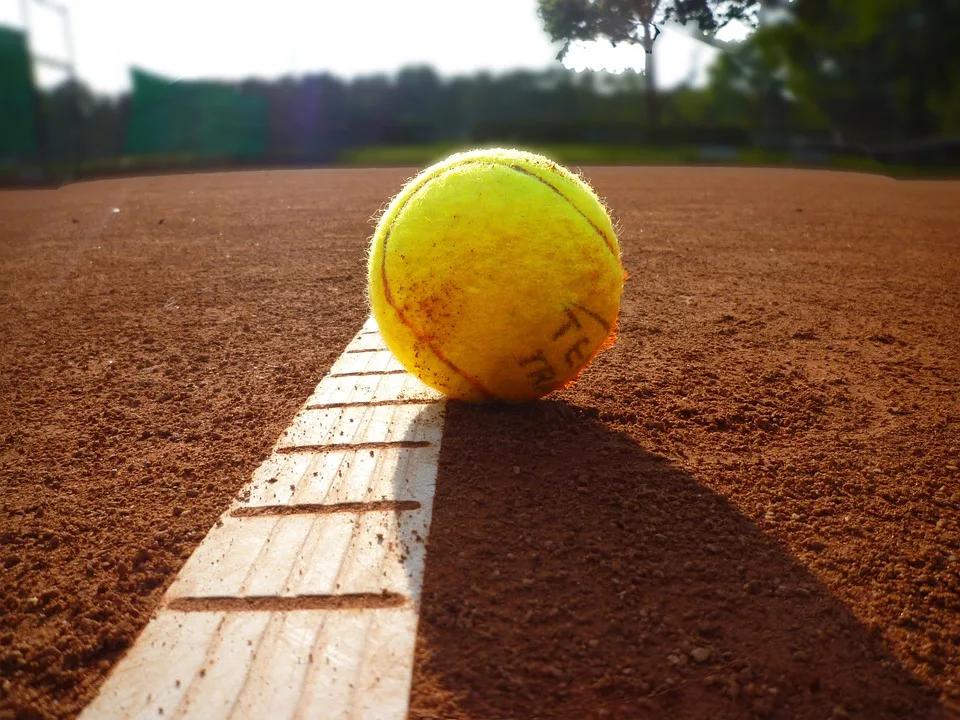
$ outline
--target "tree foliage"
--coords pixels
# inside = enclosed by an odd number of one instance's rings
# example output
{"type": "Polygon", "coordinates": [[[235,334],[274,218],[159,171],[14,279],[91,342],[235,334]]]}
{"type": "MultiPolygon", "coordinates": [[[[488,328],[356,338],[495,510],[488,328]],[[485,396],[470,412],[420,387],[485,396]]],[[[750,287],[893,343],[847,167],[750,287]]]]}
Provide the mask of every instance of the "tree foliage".
{"type": "MultiPolygon", "coordinates": [[[[332,161],[345,149],[379,145],[469,145],[505,142],[521,144],[560,143],[621,144],[668,143],[691,144],[736,144],[749,141],[751,134],[765,129],[763,105],[751,99],[738,66],[718,76],[716,87],[676,89],[660,95],[665,124],[654,134],[644,122],[645,81],[639,73],[572,72],[559,67],[540,72],[516,71],[498,75],[482,73],[445,79],[427,67],[408,68],[393,75],[370,75],[347,80],[326,73],[270,81],[258,79],[222,85],[262,100],[268,109],[263,123],[263,161],[279,163],[316,163],[332,161]]],[[[70,164],[79,150],[87,161],[120,157],[125,151],[132,103],[130,94],[114,98],[95,96],[84,85],[67,83],[42,95],[50,150],[56,163],[70,164]],[[76,99],[83,105],[82,124],[77,121],[76,99]]],[[[177,136],[195,137],[192,115],[175,115],[170,121],[181,124],[177,136]]],[[[203,158],[193,146],[184,146],[178,152],[203,158]]],[[[216,83],[196,83],[197,89],[216,83]]],[[[230,122],[243,122],[242,118],[229,117],[230,122]]]]}
{"type": "Polygon", "coordinates": [[[654,43],[659,32],[658,23],[673,21],[684,25],[695,24],[701,32],[711,34],[735,19],[755,26],[763,0],[539,0],[538,12],[552,41],[562,43],[558,58],[562,59],[574,41],[606,40],[615,45],[625,43],[642,45],[646,52],[647,118],[651,125],[659,125],[660,109],[657,99],[654,54],[654,43]]]}
{"type": "Polygon", "coordinates": [[[790,91],[821,109],[844,138],[866,144],[890,142],[906,138],[923,138],[960,132],[960,0],[796,0],[791,6],[791,20],[761,33],[757,39],[771,64],[787,68],[790,91]]]}
{"type": "Polygon", "coordinates": [[[694,23],[701,32],[712,34],[735,19],[755,27],[763,0],[539,0],[538,11],[546,30],[554,41],[563,43],[561,55],[567,51],[571,42],[579,40],[607,40],[614,44],[631,43],[644,44],[643,27],[658,22],[675,21],[684,25],[694,23]]]}

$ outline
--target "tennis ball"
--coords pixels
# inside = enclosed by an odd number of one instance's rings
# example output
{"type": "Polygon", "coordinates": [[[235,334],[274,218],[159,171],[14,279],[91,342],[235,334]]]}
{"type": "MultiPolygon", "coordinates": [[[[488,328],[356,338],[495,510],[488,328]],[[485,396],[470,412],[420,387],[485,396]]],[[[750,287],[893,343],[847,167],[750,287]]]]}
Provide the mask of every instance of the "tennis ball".
{"type": "Polygon", "coordinates": [[[544,157],[519,150],[493,149],[458,153],[426,169],[407,183],[381,216],[372,239],[368,264],[369,295],[373,313],[386,344],[409,372],[451,398],[474,402],[493,401],[521,402],[536,399],[571,382],[599,351],[614,341],[624,277],[618,240],[604,205],[584,180],[544,157]]]}

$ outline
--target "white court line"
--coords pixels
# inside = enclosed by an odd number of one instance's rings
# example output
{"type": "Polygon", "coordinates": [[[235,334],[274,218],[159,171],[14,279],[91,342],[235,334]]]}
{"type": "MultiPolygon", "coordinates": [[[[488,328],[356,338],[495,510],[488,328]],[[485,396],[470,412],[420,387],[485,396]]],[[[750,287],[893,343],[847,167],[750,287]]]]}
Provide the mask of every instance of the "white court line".
{"type": "Polygon", "coordinates": [[[197,548],[166,593],[159,610],[80,716],[82,720],[142,718],[271,718],[321,718],[386,720],[406,718],[424,566],[445,406],[440,395],[401,370],[370,318],[315,390],[246,487],[197,548]]]}

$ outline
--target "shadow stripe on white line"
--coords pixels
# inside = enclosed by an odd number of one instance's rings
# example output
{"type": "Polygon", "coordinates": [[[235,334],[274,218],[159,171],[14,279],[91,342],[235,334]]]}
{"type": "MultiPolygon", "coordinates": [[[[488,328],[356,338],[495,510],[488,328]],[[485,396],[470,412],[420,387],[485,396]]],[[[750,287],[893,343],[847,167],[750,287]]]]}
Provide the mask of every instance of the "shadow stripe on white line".
{"type": "Polygon", "coordinates": [[[331,377],[335,378],[356,377],[363,377],[389,375],[398,375],[407,374],[406,370],[395,369],[397,370],[375,371],[367,371],[343,372],[329,375],[331,377]]]}
{"type": "Polygon", "coordinates": [[[412,449],[430,447],[432,443],[425,441],[383,441],[348,443],[340,443],[309,445],[297,445],[280,447],[276,450],[277,454],[312,453],[339,452],[345,450],[353,450],[412,449]]]}
{"type": "Polygon", "coordinates": [[[287,612],[309,610],[343,610],[395,608],[403,606],[409,601],[405,596],[395,593],[363,593],[332,595],[304,595],[288,597],[264,596],[230,597],[185,597],[172,599],[166,606],[170,610],[185,612],[287,612]]]}
{"type": "Polygon", "coordinates": [[[408,398],[391,401],[374,401],[340,402],[310,404],[306,405],[304,409],[309,410],[320,410],[350,408],[361,407],[375,407],[397,405],[423,405],[432,404],[421,399],[415,398],[408,398]]]}
{"type": "Polygon", "coordinates": [[[409,512],[421,509],[421,503],[414,501],[388,500],[386,501],[350,502],[331,504],[321,504],[271,505],[251,506],[236,508],[229,513],[233,517],[255,517],[275,515],[351,513],[355,514],[377,512],[409,512]]]}

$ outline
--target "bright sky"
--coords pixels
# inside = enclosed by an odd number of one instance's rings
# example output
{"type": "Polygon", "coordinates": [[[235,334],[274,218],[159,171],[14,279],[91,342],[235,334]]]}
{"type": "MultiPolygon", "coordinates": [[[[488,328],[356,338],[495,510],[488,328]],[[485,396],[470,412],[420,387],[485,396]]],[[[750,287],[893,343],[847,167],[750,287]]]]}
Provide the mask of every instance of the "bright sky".
{"type": "MultiPolygon", "coordinates": [[[[543,69],[555,64],[556,48],[551,45],[536,14],[536,0],[484,0],[478,3],[449,0],[278,0],[245,2],[238,0],[56,0],[69,8],[78,74],[87,83],[101,92],[117,92],[129,88],[129,67],[135,66],[177,79],[267,77],[327,71],[343,77],[394,71],[406,65],[429,64],[446,76],[486,70],[496,73],[515,68],[543,69]]],[[[662,88],[688,81],[701,82],[718,51],[668,30],[657,41],[657,78],[662,88]]],[[[0,24],[22,26],[22,6],[28,6],[33,52],[63,58],[67,51],[58,14],[41,0],[0,0],[0,24]]],[[[573,47],[564,64],[573,69],[604,69],[615,72],[628,68],[643,69],[643,51],[635,46],[612,49],[607,42],[573,47]]],[[[46,70],[40,76],[45,85],[60,78],[46,70]]]]}

